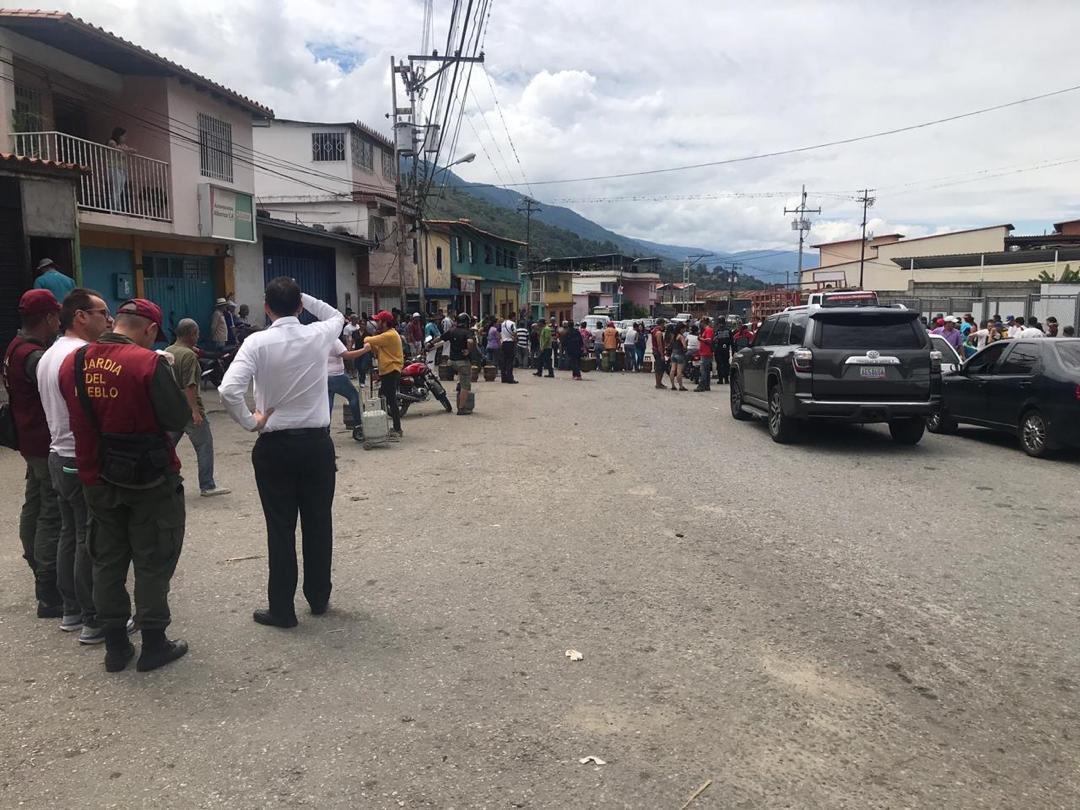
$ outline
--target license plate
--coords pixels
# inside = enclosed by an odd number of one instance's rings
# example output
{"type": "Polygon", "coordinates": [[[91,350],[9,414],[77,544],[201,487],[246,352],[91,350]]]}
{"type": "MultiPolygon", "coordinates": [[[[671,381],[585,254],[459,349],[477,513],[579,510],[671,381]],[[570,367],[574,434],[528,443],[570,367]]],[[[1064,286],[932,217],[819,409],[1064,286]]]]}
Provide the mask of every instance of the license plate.
{"type": "Polygon", "coordinates": [[[860,366],[860,376],[862,377],[878,379],[886,377],[886,369],[882,366],[860,366]]]}

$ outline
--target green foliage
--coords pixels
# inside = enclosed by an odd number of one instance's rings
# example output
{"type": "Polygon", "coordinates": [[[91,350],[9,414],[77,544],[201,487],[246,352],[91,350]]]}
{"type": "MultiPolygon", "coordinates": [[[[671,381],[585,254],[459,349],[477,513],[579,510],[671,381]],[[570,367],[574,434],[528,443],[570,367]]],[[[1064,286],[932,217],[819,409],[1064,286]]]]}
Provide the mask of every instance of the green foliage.
{"type": "Polygon", "coordinates": [[[1071,265],[1066,264],[1061,274],[1060,278],[1055,278],[1054,274],[1049,271],[1042,270],[1036,280],[1042,283],[1080,283],[1080,269],[1076,270],[1071,269],[1071,265]]]}

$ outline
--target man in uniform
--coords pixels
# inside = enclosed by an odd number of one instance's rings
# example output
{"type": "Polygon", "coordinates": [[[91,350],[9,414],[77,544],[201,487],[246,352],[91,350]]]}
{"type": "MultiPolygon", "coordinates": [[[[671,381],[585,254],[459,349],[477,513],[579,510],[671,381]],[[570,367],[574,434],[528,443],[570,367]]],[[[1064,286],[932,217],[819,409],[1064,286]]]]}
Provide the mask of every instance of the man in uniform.
{"type": "Polygon", "coordinates": [[[18,448],[26,462],[25,498],[20,517],[19,533],[23,548],[23,555],[34,573],[38,618],[62,618],[63,602],[57,583],[57,553],[61,524],[58,498],[52,484],[48,466],[50,435],[39,391],[36,370],[42,355],[58,334],[60,305],[48,289],[34,289],[22,294],[18,309],[22,322],[22,328],[8,346],[4,361],[4,379],[18,439],[18,448]]]}
{"type": "Polygon", "coordinates": [[[66,358],[60,370],[60,386],[68,406],[75,441],[78,472],[93,522],[88,542],[94,565],[94,599],[98,620],[105,626],[106,671],[121,672],[135,653],[125,628],[132,609],[126,587],[128,566],[135,568],[135,620],[142,634],[142,648],[136,669],[149,672],[186,654],[187,643],[167,639],[165,630],[171,620],[167,596],[182,545],[185,523],[185,507],[179,460],[166,433],[183,431],[192,413],[167,361],[150,349],[162,328],[162,309],[146,299],[132,299],[120,305],[112,331],[66,358]]]}

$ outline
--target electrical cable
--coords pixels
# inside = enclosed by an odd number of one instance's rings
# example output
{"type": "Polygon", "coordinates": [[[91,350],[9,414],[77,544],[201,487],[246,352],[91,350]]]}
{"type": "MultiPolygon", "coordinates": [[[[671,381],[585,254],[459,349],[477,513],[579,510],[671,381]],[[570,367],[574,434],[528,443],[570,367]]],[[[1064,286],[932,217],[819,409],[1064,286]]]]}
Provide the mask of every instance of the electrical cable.
{"type": "Polygon", "coordinates": [[[513,154],[517,163],[522,179],[529,191],[531,197],[534,193],[525,173],[522,163],[510,132],[495,90],[493,81],[485,66],[483,72],[488,84],[493,99],[513,154]]]}
{"type": "MultiPolygon", "coordinates": [[[[838,139],[815,144],[738,157],[672,167],[621,173],[573,178],[533,181],[532,185],[548,185],[616,179],[661,174],[727,165],[801,153],[874,139],[934,126],[968,118],[1062,95],[1080,90],[1080,84],[1057,90],[932,120],[861,135],[838,139]]],[[[491,184],[470,184],[474,186],[482,186],[491,184]]],[[[510,185],[528,185],[521,183],[515,183],[510,185]]]]}

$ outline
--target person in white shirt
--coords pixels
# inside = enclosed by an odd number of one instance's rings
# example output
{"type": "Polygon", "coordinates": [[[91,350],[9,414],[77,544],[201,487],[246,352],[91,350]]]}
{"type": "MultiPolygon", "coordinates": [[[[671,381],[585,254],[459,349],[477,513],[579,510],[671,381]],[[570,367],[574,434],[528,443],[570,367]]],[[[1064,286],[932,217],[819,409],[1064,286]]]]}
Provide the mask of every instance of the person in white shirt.
{"type": "Polygon", "coordinates": [[[105,642],[105,627],[97,621],[93,597],[93,566],[86,542],[88,514],[81,482],[77,474],[75,444],[68,408],[60,390],[59,373],[64,359],[81,347],[95,341],[111,328],[113,323],[108,307],[100,295],[91,290],[76,287],[63,299],[60,316],[62,335],[43,353],[36,370],[39,391],[51,437],[48,463],[51,480],[57,494],[61,518],[61,529],[57,551],[57,582],[63,601],[63,615],[59,629],[69,632],[80,632],[78,639],[81,644],[96,644],[105,642]]]}
{"type": "Polygon", "coordinates": [[[1008,338],[1014,338],[1018,337],[1024,328],[1024,317],[1019,317],[1013,318],[1011,315],[1008,320],[1007,332],[1008,338]]]}
{"type": "Polygon", "coordinates": [[[1022,338],[1044,338],[1045,336],[1037,321],[1033,318],[1030,322],[1026,322],[1026,324],[1017,337],[1022,338]]]}
{"type": "Polygon", "coordinates": [[[513,374],[516,351],[516,324],[509,316],[502,322],[500,333],[501,340],[500,353],[500,371],[502,383],[517,384],[513,374]]]}
{"type": "Polygon", "coordinates": [[[332,533],[332,509],[336,477],[334,446],[329,434],[330,417],[327,405],[327,364],[330,351],[343,329],[345,317],[333,307],[302,293],[294,280],[279,276],[266,285],[265,308],[271,326],[250,336],[239,349],[219,387],[220,398],[231,417],[245,429],[260,432],[251,457],[267,527],[268,557],[268,609],[254,611],[253,620],[264,625],[293,628],[297,623],[294,601],[297,582],[296,525],[298,512],[302,522],[304,575],[303,592],[313,615],[326,613],[331,591],[332,533]],[[256,410],[250,411],[244,396],[253,381],[256,410]],[[302,325],[296,317],[305,309],[319,321],[302,325]]]}
{"type": "MultiPolygon", "coordinates": [[[[359,394],[346,373],[346,363],[364,354],[360,349],[348,350],[343,339],[339,338],[330,348],[327,364],[327,379],[331,425],[333,421],[333,416],[335,395],[342,395],[347,401],[352,415],[353,425],[359,425],[361,416],[361,410],[359,394]]],[[[343,331],[342,338],[346,337],[343,331]]]]}

